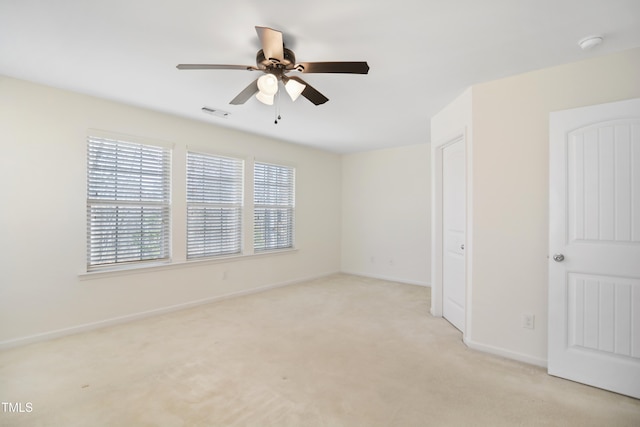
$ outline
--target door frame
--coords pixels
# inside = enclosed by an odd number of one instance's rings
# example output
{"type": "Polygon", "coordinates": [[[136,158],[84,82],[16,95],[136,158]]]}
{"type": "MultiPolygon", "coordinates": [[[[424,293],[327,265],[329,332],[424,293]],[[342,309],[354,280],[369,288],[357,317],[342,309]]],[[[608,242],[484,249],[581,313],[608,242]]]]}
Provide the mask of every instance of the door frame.
{"type": "Polygon", "coordinates": [[[465,177],[466,195],[465,199],[466,211],[465,220],[466,224],[465,231],[465,317],[463,338],[466,342],[471,335],[472,326],[471,317],[472,310],[471,299],[472,288],[471,283],[471,261],[473,254],[473,240],[471,235],[472,179],[471,144],[466,127],[440,141],[432,142],[432,154],[431,171],[432,181],[431,190],[432,212],[432,225],[431,288],[431,314],[436,317],[443,317],[443,191],[443,154],[445,148],[455,143],[462,141],[465,154],[465,177]]]}

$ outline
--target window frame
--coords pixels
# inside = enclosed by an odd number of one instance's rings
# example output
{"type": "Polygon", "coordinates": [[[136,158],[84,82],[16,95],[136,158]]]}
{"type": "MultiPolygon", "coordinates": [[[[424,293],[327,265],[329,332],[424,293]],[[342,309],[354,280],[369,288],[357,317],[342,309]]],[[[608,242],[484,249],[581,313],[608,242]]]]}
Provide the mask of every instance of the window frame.
{"type": "Polygon", "coordinates": [[[262,161],[254,161],[253,168],[253,249],[255,254],[260,254],[279,251],[295,250],[296,210],[296,168],[291,165],[262,161]],[[275,180],[263,184],[277,187],[269,188],[265,194],[260,194],[260,185],[257,171],[258,167],[273,168],[272,172],[279,176],[284,171],[289,175],[287,187],[282,192],[284,182],[277,175],[275,180]],[[271,231],[277,236],[271,236],[271,242],[268,237],[260,238],[258,234],[268,228],[264,222],[279,223],[285,222],[284,233],[285,238],[283,244],[281,237],[277,235],[283,232],[282,228],[276,225],[276,229],[271,231]],[[275,212],[276,218],[270,221],[267,217],[268,211],[275,212]],[[264,221],[257,219],[261,213],[265,216],[264,221]],[[284,214],[285,218],[280,217],[284,214]]]}
{"type": "MultiPolygon", "coordinates": [[[[185,160],[186,188],[185,192],[186,214],[186,232],[185,236],[186,254],[186,260],[191,261],[242,255],[244,246],[243,242],[245,225],[244,220],[245,174],[245,161],[241,158],[192,150],[187,150],[185,160]],[[205,248],[199,251],[194,251],[193,255],[190,254],[190,243],[195,243],[195,236],[193,240],[190,235],[191,211],[204,210],[207,218],[206,209],[234,211],[236,225],[231,232],[235,243],[230,246],[234,250],[223,250],[224,244],[220,242],[220,250],[209,251],[205,248]],[[193,155],[194,160],[199,157],[202,161],[215,161],[228,162],[225,171],[219,171],[219,175],[224,175],[232,181],[232,186],[237,187],[233,190],[238,192],[234,194],[230,191],[225,194],[218,194],[223,197],[230,197],[233,201],[225,201],[221,199],[214,201],[210,195],[216,192],[220,185],[219,181],[212,186],[205,188],[207,182],[211,183],[213,181],[204,179],[200,182],[202,186],[200,196],[190,193],[190,159],[193,155]],[[230,163],[235,163],[236,170],[230,167],[230,163]]],[[[211,238],[205,231],[198,235],[205,241],[201,245],[213,247],[205,242],[211,238]]],[[[219,223],[225,230],[229,230],[223,221],[219,223]]],[[[223,235],[218,240],[224,240],[223,235]]]]}
{"type": "Polygon", "coordinates": [[[165,145],[139,141],[130,137],[89,133],[86,142],[87,153],[86,182],[87,243],[85,264],[87,272],[124,268],[128,267],[170,262],[172,253],[171,226],[172,148],[165,145]],[[145,245],[150,245],[154,250],[144,249],[145,245]]]}

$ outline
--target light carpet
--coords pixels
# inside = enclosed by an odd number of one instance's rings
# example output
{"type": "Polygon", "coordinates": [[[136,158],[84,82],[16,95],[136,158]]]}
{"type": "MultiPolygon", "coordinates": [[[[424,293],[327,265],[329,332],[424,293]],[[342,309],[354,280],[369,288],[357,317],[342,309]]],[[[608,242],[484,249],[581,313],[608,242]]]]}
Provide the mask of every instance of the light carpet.
{"type": "Polygon", "coordinates": [[[445,320],[430,316],[430,288],[341,274],[115,326],[0,352],[0,399],[5,402],[31,403],[31,412],[9,413],[0,410],[0,426],[34,426],[403,426],[640,426],[640,401],[550,376],[543,369],[468,349],[461,341],[461,334],[445,320]]]}

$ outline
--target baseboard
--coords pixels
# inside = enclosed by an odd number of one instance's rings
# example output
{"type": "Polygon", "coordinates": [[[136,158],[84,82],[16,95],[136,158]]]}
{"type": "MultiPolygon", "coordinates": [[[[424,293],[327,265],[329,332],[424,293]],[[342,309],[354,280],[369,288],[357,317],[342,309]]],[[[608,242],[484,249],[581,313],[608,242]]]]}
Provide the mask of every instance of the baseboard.
{"type": "Polygon", "coordinates": [[[367,274],[359,272],[352,271],[346,270],[341,270],[342,273],[357,276],[365,277],[382,280],[395,282],[414,285],[426,287],[431,287],[430,283],[422,281],[409,280],[396,277],[392,277],[388,276],[367,274]]]}
{"type": "Polygon", "coordinates": [[[292,280],[258,287],[231,293],[188,302],[137,313],[80,325],[8,340],[0,341],[0,350],[4,350],[12,348],[80,333],[102,328],[130,322],[202,305],[262,292],[334,275],[339,272],[331,272],[310,277],[292,280]]]}
{"type": "Polygon", "coordinates": [[[547,360],[526,355],[521,353],[515,352],[501,348],[479,343],[473,341],[466,338],[463,338],[464,343],[470,348],[476,350],[510,359],[541,367],[546,368],[547,366],[547,360]]]}

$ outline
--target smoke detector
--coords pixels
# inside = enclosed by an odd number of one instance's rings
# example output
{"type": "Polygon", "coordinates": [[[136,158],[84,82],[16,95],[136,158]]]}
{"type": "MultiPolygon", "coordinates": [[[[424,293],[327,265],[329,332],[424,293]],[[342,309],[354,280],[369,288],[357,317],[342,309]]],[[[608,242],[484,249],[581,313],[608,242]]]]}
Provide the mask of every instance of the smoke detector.
{"type": "Polygon", "coordinates": [[[589,50],[599,45],[603,42],[603,36],[599,35],[592,35],[581,39],[578,43],[578,44],[582,50],[589,50]]]}

